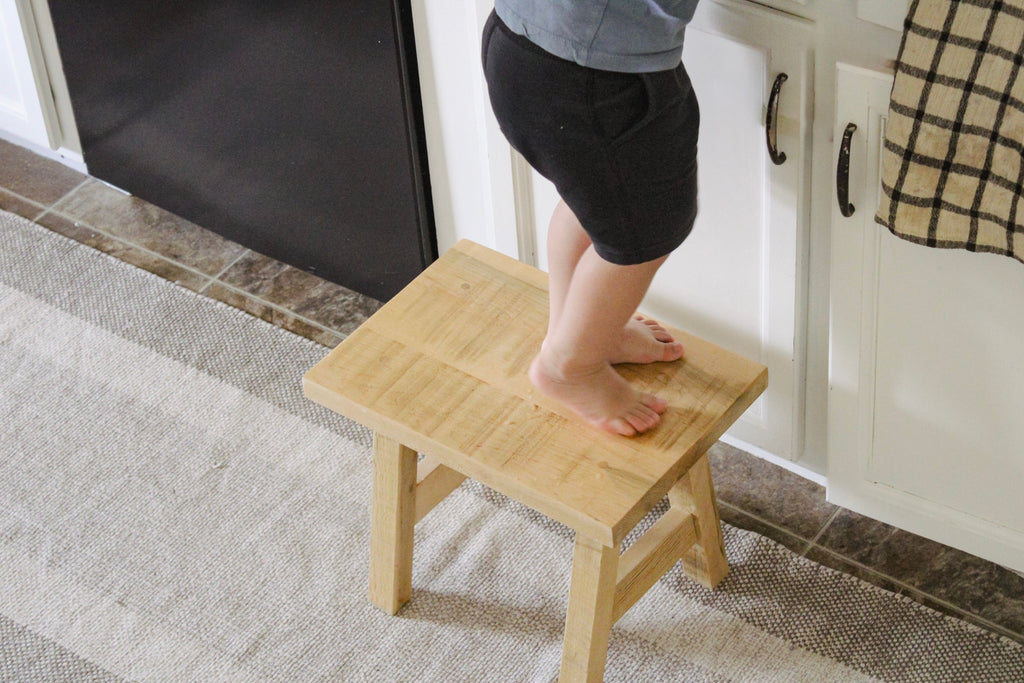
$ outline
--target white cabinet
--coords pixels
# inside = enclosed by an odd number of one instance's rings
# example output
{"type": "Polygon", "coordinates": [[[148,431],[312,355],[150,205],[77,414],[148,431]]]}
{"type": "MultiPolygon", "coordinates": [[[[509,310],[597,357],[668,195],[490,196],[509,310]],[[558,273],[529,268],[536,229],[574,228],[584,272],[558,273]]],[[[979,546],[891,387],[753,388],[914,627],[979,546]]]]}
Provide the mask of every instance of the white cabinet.
{"type": "Polygon", "coordinates": [[[800,273],[805,271],[811,102],[813,28],[804,22],[746,4],[704,3],[687,32],[684,58],[700,101],[702,114],[699,153],[700,213],[692,234],[660,271],[643,306],[653,315],[765,364],[769,369],[769,388],[730,431],[730,436],[784,458],[798,458],[802,442],[804,293],[800,273]],[[780,84],[777,99],[777,147],[786,159],[779,166],[771,160],[766,141],[766,115],[776,78],[780,84]]]}
{"type": "Polygon", "coordinates": [[[923,247],[898,239],[873,221],[879,190],[880,156],[892,76],[841,66],[838,71],[834,161],[848,123],[857,125],[851,139],[849,199],[856,209],[850,217],[843,216],[834,201],[832,234],[828,497],[832,502],[1018,570],[1024,570],[1024,419],[1024,367],[1019,358],[1024,325],[1024,266],[1006,257],[923,247]]]}
{"type": "MultiPolygon", "coordinates": [[[[693,233],[660,270],[641,309],[646,313],[768,365],[770,378],[768,390],[729,432],[733,438],[788,459],[800,453],[803,386],[802,375],[803,281],[799,274],[805,270],[808,158],[810,132],[813,28],[807,22],[743,2],[703,2],[686,33],[684,59],[701,107],[701,127],[698,157],[700,210],[693,233]],[[767,149],[765,123],[773,83],[783,73],[778,99],[777,148],[787,157],[781,165],[774,164],[767,149]]],[[[544,248],[548,217],[557,199],[554,189],[541,177],[533,175],[533,202],[539,265],[546,268],[544,248]]]]}
{"type": "Polygon", "coordinates": [[[40,95],[41,91],[49,95],[48,86],[37,45],[31,43],[36,34],[30,4],[16,0],[0,0],[0,131],[4,131],[39,146],[48,148],[53,146],[47,124],[48,108],[44,107],[40,95]]]}
{"type": "Polygon", "coordinates": [[[909,0],[857,0],[857,17],[897,31],[902,31],[904,17],[906,17],[909,4],[909,0]]]}

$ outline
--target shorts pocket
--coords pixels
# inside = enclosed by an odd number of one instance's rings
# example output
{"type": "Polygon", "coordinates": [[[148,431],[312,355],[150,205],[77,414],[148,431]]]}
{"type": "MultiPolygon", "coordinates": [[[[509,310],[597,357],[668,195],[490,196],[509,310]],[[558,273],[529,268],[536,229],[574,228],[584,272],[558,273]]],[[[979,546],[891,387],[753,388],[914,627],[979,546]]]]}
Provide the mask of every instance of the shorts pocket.
{"type": "Polygon", "coordinates": [[[497,17],[493,9],[486,22],[482,32],[481,43],[481,63],[484,71],[486,74],[489,49],[493,33],[496,28],[497,17]]]}
{"type": "Polygon", "coordinates": [[[652,110],[648,81],[643,74],[595,71],[592,76],[590,87],[591,104],[598,134],[612,144],[645,125],[652,110]]]}

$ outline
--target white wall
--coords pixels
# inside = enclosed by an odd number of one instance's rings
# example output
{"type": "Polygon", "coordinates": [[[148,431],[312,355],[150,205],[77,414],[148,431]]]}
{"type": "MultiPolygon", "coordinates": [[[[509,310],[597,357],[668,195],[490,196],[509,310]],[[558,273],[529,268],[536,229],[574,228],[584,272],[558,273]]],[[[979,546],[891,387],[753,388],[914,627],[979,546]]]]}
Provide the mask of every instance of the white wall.
{"type": "Polygon", "coordinates": [[[52,26],[45,0],[0,0],[0,137],[39,154],[62,162],[80,171],[85,170],[52,26]]]}
{"type": "Polygon", "coordinates": [[[480,60],[480,42],[483,25],[494,4],[488,0],[418,0],[413,3],[415,29],[431,181],[439,249],[442,253],[460,239],[467,238],[515,257],[519,256],[516,227],[510,151],[490,111],[480,60]]]}
{"type": "Polygon", "coordinates": [[[50,147],[52,142],[48,130],[47,119],[41,97],[41,84],[45,85],[44,77],[37,82],[36,74],[42,70],[40,64],[33,64],[33,57],[37,55],[32,40],[37,32],[24,29],[32,25],[31,8],[27,5],[21,6],[14,0],[0,0],[0,129],[41,147],[50,147]]]}

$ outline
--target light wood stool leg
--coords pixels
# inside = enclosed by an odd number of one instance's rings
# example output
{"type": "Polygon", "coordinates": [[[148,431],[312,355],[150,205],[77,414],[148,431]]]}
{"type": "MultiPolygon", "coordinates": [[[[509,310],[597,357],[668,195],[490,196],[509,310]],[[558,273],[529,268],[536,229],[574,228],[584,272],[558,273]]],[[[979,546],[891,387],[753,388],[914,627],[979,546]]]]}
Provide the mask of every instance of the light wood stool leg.
{"type": "Polygon", "coordinates": [[[559,681],[563,683],[599,681],[603,679],[609,636],[613,620],[613,611],[616,588],[619,554],[616,548],[609,547],[577,533],[573,559],[571,583],[559,681]]]}
{"type": "Polygon", "coordinates": [[[726,576],[729,568],[725,553],[719,514],[714,494],[709,461],[705,453],[670,490],[669,497],[672,505],[686,510],[693,514],[697,521],[697,542],[682,558],[683,570],[694,580],[709,588],[714,588],[726,576]]]}
{"type": "Polygon", "coordinates": [[[374,438],[374,469],[369,574],[369,590],[371,603],[391,614],[395,614],[411,595],[411,586],[415,516],[415,489],[417,478],[417,452],[376,432],[374,438]]]}

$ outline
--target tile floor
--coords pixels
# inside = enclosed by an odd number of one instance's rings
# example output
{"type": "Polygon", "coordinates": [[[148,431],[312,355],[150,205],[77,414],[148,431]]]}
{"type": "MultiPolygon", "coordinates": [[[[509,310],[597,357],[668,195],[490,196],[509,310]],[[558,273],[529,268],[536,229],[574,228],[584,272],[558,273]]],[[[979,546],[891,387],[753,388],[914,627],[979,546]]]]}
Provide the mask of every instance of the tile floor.
{"type": "MultiPolygon", "coordinates": [[[[0,140],[0,207],[204,295],[213,297],[327,346],[336,344],[380,305],[376,301],[249,250],[145,202],[123,194],[73,170],[0,140]]],[[[1024,576],[973,556],[892,527],[827,503],[823,487],[720,442],[712,451],[714,479],[724,521],[766,535],[799,554],[1024,644],[1024,576]]]]}

